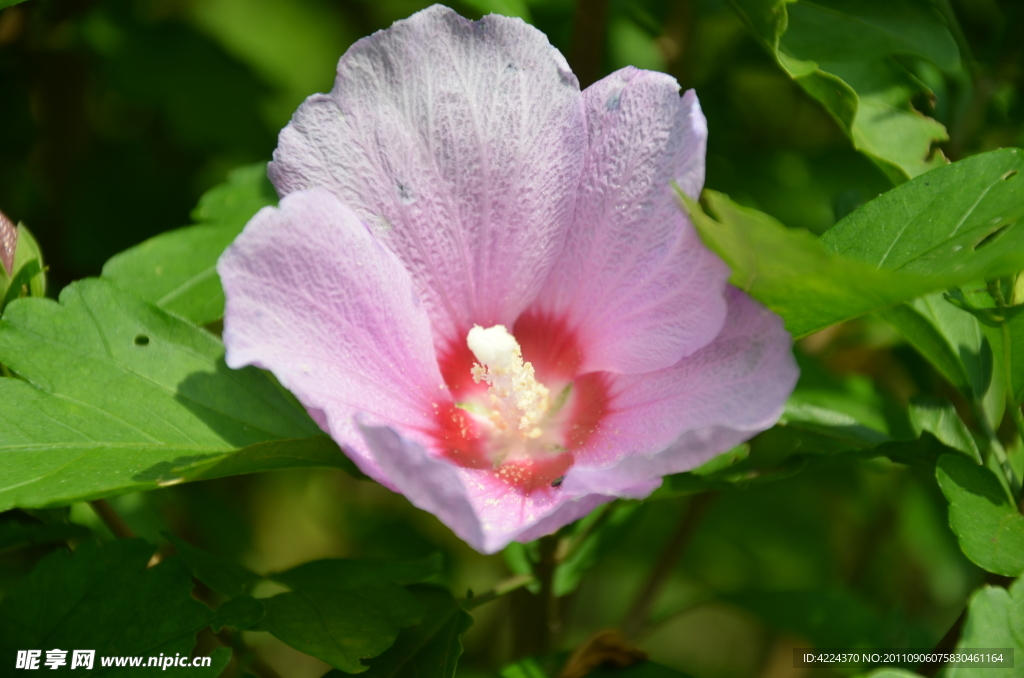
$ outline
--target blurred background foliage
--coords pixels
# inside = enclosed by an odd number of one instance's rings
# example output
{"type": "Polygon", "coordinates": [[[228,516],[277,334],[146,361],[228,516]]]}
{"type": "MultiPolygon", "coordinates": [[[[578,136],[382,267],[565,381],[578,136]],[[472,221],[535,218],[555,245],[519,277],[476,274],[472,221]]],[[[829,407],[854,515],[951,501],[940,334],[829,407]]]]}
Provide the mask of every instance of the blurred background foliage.
{"type": "MultiPolygon", "coordinates": [[[[199,196],[238,165],[269,159],[279,130],[306,95],[330,89],[336,60],[353,41],[430,4],[414,0],[34,0],[0,11],[0,210],[32,227],[48,260],[53,292],[75,279],[98,274],[108,257],[161,231],[185,225],[199,196]]],[[[963,557],[947,524],[946,505],[930,470],[849,456],[816,458],[801,474],[696,500],[685,496],[618,506],[582,556],[597,564],[578,584],[564,583],[562,646],[567,649],[629,617],[650,573],[689,511],[702,513],[651,611],[656,623],[640,631],[652,659],[703,678],[830,675],[791,667],[793,646],[931,647],[945,634],[985,574],[963,557]]],[[[816,234],[893,185],[891,177],[859,152],[829,113],[785,73],[725,0],[471,0],[453,3],[467,17],[493,11],[524,16],[565,53],[584,83],[625,65],[667,71],[698,93],[710,127],[707,186],[816,234]]],[[[487,590],[529,556],[512,548],[506,558],[478,556],[433,518],[377,485],[336,472],[290,472],[231,478],[115,498],[110,501],[137,533],[157,543],[163,529],[261,572],[283,569],[321,556],[414,557],[441,550],[454,591],[487,590]]],[[[949,139],[934,149],[952,160],[1003,146],[1024,146],[1024,3],[1014,0],[933,0],[959,46],[963,64],[946,72],[921,58],[902,63],[925,85],[912,104],[947,128],[949,139]]],[[[810,336],[798,348],[806,374],[822,374],[862,398],[905,403],[918,392],[942,393],[971,418],[960,396],[887,326],[869,317],[810,336]]],[[[459,675],[483,675],[517,655],[510,628],[527,593],[477,609],[459,675]]],[[[284,677],[320,676],[327,666],[255,632],[250,642],[284,677]]],[[[49,549],[0,550],[0,595],[49,549]]],[[[107,530],[85,503],[69,508],[71,518],[103,534],[107,530]]],[[[754,451],[771,457],[773,441],[767,437],[754,451]]]]}

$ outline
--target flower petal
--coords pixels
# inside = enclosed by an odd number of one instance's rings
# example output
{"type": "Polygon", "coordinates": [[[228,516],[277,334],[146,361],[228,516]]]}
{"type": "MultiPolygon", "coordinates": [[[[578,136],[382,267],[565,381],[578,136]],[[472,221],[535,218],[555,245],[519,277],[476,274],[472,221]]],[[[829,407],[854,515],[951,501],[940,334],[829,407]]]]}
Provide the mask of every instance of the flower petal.
{"type": "Polygon", "coordinates": [[[674,181],[695,198],[703,186],[707,126],[693,90],[680,97],[677,82],[668,75],[626,67],[591,86],[584,92],[590,145],[578,195],[575,217],[565,247],[536,303],[541,315],[564,317],[579,336],[583,356],[582,372],[602,370],[625,373],[647,372],[668,367],[712,341],[725,319],[724,289],[730,272],[725,264],[702,244],[675,194],[674,181]]]}
{"type": "Polygon", "coordinates": [[[485,552],[487,541],[474,507],[470,502],[459,468],[444,460],[434,458],[428,454],[422,445],[403,436],[388,426],[371,426],[360,423],[360,427],[378,468],[391,482],[393,488],[400,492],[414,505],[435,515],[458,536],[478,551],[485,552]]]}
{"type": "Polygon", "coordinates": [[[507,485],[490,470],[458,469],[483,532],[483,545],[469,543],[483,553],[495,553],[514,541],[532,541],[586,515],[597,506],[620,497],[640,498],[646,496],[660,485],[660,479],[622,487],[616,493],[575,493],[560,487],[525,494],[507,485]]]}
{"type": "Polygon", "coordinates": [[[226,294],[224,338],[227,349],[226,364],[235,369],[249,364],[272,371],[367,474],[391,488],[393,484],[368,454],[363,437],[355,428],[354,414],[365,413],[372,421],[400,425],[407,430],[425,432],[435,425],[430,416],[432,402],[448,399],[437,365],[428,318],[413,290],[412,280],[397,258],[375,239],[356,214],[323,188],[286,195],[278,208],[261,209],[220,259],[217,266],[226,294]]]}
{"type": "Polygon", "coordinates": [[[269,173],[279,192],[285,193],[315,185],[326,186],[354,209],[398,255],[414,278],[438,332],[438,343],[464,342],[471,325],[510,324],[534,297],[561,247],[570,222],[586,144],[582,97],[565,60],[542,33],[520,20],[492,15],[473,23],[444,7],[434,6],[356,43],[340,60],[334,90],[308,98],[282,132],[269,173]]]}
{"type": "Polygon", "coordinates": [[[799,372],[791,352],[791,340],[779,317],[731,286],[728,290],[728,318],[719,336],[709,345],[671,368],[644,375],[609,375],[610,408],[585,449],[576,452],[577,464],[566,476],[562,487],[573,493],[597,492],[611,494],[661,476],[689,470],[773,425],[781,415],[786,400],[795,385],[799,372]]]}

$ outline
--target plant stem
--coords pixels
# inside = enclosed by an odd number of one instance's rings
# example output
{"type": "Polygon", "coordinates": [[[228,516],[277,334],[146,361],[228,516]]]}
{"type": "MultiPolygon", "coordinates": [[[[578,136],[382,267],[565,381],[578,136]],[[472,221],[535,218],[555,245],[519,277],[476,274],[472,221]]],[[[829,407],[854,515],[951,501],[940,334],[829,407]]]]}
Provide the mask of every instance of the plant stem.
{"type": "Polygon", "coordinates": [[[716,495],[715,493],[705,493],[694,497],[689,503],[686,513],[671,536],[649,576],[630,609],[623,624],[624,635],[631,638],[639,635],[648,622],[652,607],[661,589],[670,578],[678,560],[705,511],[716,495]]]}
{"type": "Polygon", "coordinates": [[[539,558],[534,567],[535,582],[539,585],[539,591],[535,595],[519,588],[511,598],[511,608],[513,639],[513,655],[517,658],[529,656],[538,656],[547,654],[552,646],[552,637],[558,630],[558,601],[554,595],[553,586],[554,574],[557,563],[555,556],[560,539],[555,535],[550,535],[537,541],[539,558]]]}
{"type": "Polygon", "coordinates": [[[500,582],[492,589],[479,595],[467,598],[461,603],[462,608],[468,611],[485,604],[491,602],[516,590],[537,582],[536,576],[529,574],[512,576],[500,582]]]}
{"type": "Polygon", "coordinates": [[[132,538],[136,535],[127,525],[108,502],[102,498],[88,502],[94,511],[101,520],[117,538],[132,538]]]}
{"type": "Polygon", "coordinates": [[[571,538],[565,538],[561,539],[555,557],[557,563],[562,563],[569,559],[586,540],[591,535],[607,523],[614,509],[619,506],[618,502],[610,502],[603,506],[599,515],[583,532],[571,538]]]}
{"type": "Polygon", "coordinates": [[[559,542],[557,535],[550,535],[539,540],[540,560],[535,570],[540,587],[536,621],[540,631],[538,648],[541,655],[547,655],[552,650],[552,638],[559,631],[560,622],[558,615],[558,602],[553,592],[554,575],[557,564],[556,556],[559,542]]]}

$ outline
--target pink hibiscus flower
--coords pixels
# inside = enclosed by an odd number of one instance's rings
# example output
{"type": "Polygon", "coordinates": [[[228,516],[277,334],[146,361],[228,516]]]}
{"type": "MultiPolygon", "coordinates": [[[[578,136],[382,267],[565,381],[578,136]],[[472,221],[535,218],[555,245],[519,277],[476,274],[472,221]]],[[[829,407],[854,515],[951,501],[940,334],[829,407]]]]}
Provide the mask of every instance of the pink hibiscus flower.
{"type": "Polygon", "coordinates": [[[436,5],[356,43],[339,61],[334,90],[308,98],[283,131],[269,171],[282,203],[258,213],[217,264],[227,297],[224,337],[230,367],[253,365],[272,371],[367,475],[435,515],[474,548],[487,553],[552,532],[616,497],[645,498],[667,474],[689,470],[775,423],[798,375],[781,320],[726,283],[730,271],[700,241],[673,193],[673,181],[695,198],[703,185],[706,124],[693,91],[681,96],[675,79],[660,73],[624,68],[581,92],[563,56],[536,30],[520,20],[492,15],[474,23],[436,5]]]}

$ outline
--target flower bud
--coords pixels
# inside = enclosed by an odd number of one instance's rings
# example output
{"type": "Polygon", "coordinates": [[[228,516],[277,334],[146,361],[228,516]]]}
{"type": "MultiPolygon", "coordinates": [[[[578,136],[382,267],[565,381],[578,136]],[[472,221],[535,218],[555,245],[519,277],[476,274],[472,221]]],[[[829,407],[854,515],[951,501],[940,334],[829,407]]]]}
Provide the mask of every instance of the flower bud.
{"type": "Polygon", "coordinates": [[[15,251],[18,239],[18,231],[15,224],[0,211],[0,262],[8,278],[14,275],[13,267],[15,251]]]}

